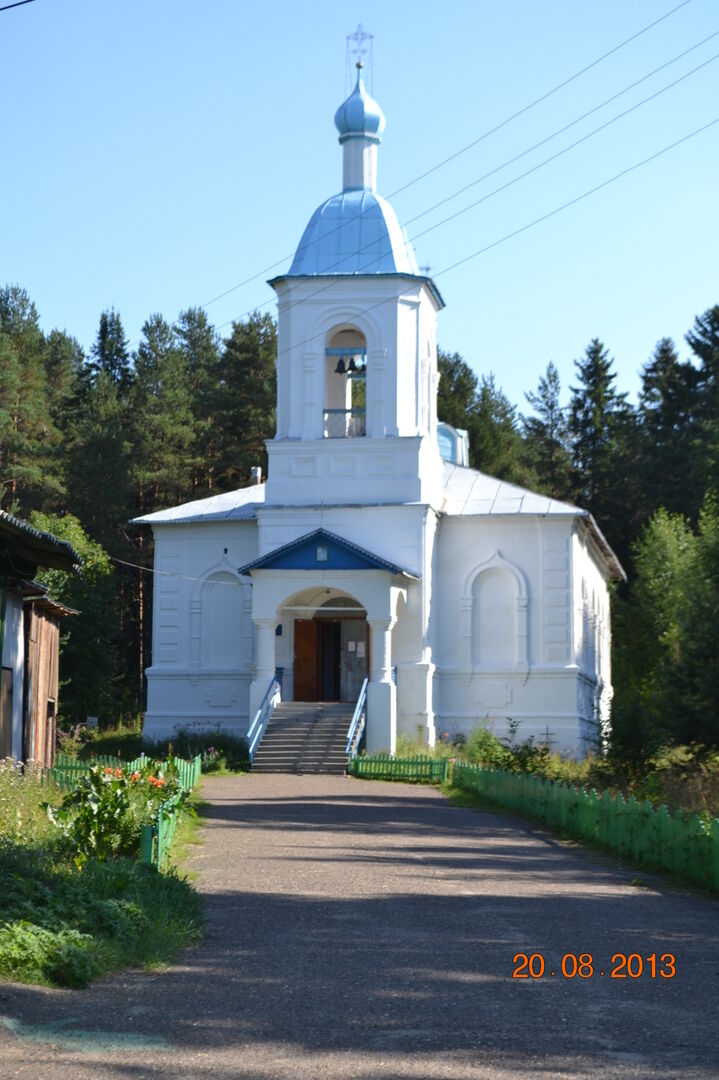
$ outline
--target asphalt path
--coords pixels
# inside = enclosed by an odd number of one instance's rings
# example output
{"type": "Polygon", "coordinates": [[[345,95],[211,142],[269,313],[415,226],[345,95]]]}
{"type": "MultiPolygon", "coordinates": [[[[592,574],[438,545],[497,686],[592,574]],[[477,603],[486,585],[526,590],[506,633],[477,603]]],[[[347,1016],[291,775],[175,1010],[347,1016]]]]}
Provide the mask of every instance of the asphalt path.
{"type": "Polygon", "coordinates": [[[120,973],[80,992],[0,984],[0,1077],[78,1080],[217,1077],[382,1080],[393,1076],[425,1080],[477,1078],[719,1078],[719,903],[558,839],[525,821],[454,806],[433,788],[332,777],[254,775],[204,780],[203,797],[209,802],[202,844],[193,848],[187,864],[206,899],[208,932],[204,942],[166,971],[120,973]],[[639,954],[644,972],[639,978],[611,978],[627,970],[615,954],[639,954]],[[512,978],[519,953],[531,955],[536,978],[512,978]],[[569,977],[580,954],[591,954],[593,975],[569,977]]]}

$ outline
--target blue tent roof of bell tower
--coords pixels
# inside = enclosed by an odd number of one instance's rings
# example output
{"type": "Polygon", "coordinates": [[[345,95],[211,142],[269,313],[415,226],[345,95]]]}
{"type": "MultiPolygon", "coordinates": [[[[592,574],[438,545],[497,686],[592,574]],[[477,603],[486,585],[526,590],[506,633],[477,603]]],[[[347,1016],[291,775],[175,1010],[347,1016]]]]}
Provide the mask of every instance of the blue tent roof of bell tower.
{"type": "Polygon", "coordinates": [[[413,249],[389,203],[376,193],[366,190],[345,190],[322,203],[313,214],[304,232],[287,276],[370,274],[401,273],[415,275],[419,273],[413,249]]]}

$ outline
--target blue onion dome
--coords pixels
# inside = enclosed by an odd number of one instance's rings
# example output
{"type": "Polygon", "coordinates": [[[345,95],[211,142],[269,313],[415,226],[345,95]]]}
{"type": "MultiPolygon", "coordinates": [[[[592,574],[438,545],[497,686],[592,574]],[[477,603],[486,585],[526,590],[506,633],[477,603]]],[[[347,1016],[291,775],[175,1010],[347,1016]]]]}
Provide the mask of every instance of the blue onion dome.
{"type": "Polygon", "coordinates": [[[378,103],[367,93],[362,80],[361,64],[358,64],[357,82],[352,93],[338,109],[335,115],[334,122],[340,134],[340,144],[350,138],[364,137],[379,142],[386,123],[384,115],[378,103]]]}

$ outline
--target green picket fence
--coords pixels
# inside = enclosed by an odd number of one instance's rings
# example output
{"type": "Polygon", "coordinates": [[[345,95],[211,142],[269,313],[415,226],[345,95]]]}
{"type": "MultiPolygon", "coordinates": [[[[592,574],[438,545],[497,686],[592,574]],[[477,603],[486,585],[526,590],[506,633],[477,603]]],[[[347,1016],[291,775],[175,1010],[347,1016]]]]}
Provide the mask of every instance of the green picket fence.
{"type": "Polygon", "coordinates": [[[349,760],[348,773],[353,776],[366,779],[378,779],[443,783],[447,780],[448,764],[447,759],[437,759],[427,756],[419,756],[407,758],[394,758],[389,755],[375,755],[371,756],[359,756],[349,760]]]}
{"type": "MultiPolygon", "coordinates": [[[[159,805],[156,822],[143,826],[141,836],[140,861],[161,867],[166,862],[173,841],[184,793],[192,791],[199,781],[201,774],[201,754],[192,759],[187,760],[176,757],[172,759],[183,794],[172,796],[159,805]]],[[[132,773],[154,760],[143,754],[130,762],[108,755],[101,755],[87,761],[81,761],[59,752],[53,769],[42,769],[40,773],[41,783],[46,784],[51,783],[63,790],[69,789],[94,766],[120,768],[127,773],[132,773]]],[[[161,768],[162,763],[157,760],[156,765],[161,768]]]]}
{"type": "Polygon", "coordinates": [[[496,805],[539,820],[550,828],[611,850],[650,870],[667,871],[685,880],[719,891],[719,818],[707,823],[697,816],[678,812],[671,813],[664,804],[656,808],[649,802],[593,790],[589,791],[533,776],[477,766],[456,763],[452,771],[452,785],[478,795],[496,805]]]}
{"type": "MultiPolygon", "coordinates": [[[[160,867],[164,865],[169,854],[174,837],[179,817],[179,811],[184,799],[182,793],[170,797],[159,805],[156,823],[142,827],[140,861],[160,867]]],[[[188,761],[177,758],[173,759],[184,794],[191,791],[199,781],[201,774],[201,754],[188,761]]]]}
{"type": "MultiPolygon", "coordinates": [[[[52,782],[63,790],[67,790],[75,784],[80,777],[88,773],[93,766],[99,765],[103,767],[118,768],[131,771],[142,768],[149,760],[144,754],[129,762],[110,755],[101,755],[88,760],[80,760],[63,753],[57,753],[54,766],[50,769],[42,769],[40,773],[41,783],[52,782]]],[[[176,763],[181,759],[175,759],[176,763]]]]}

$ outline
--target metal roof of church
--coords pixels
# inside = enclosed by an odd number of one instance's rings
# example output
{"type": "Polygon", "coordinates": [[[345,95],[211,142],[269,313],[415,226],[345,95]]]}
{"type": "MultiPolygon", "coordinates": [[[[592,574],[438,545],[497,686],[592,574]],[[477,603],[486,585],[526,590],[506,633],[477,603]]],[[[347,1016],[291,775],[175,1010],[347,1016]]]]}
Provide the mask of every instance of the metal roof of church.
{"type": "Polygon", "coordinates": [[[587,511],[578,507],[503,481],[466,467],[445,463],[443,484],[444,500],[439,509],[448,516],[467,516],[533,515],[545,517],[574,517],[583,521],[599,547],[613,576],[619,580],[626,580],[626,575],[622,566],[592,515],[587,511]]]}
{"type": "Polygon", "coordinates": [[[419,276],[415,255],[405,231],[401,227],[392,206],[379,195],[369,190],[345,190],[329,198],[315,210],[303,234],[287,276],[308,276],[334,274],[375,274],[398,273],[419,276]]]}
{"type": "MultiPolygon", "coordinates": [[[[614,576],[621,580],[626,576],[615,554],[590,513],[578,507],[503,481],[473,469],[444,462],[443,490],[441,503],[435,509],[449,517],[476,517],[505,515],[575,517],[583,520],[603,553],[614,576]]],[[[133,520],[133,524],[183,524],[249,520],[256,519],[255,509],[265,503],[265,484],[263,483],[156,512],[133,520]]]]}
{"type": "Polygon", "coordinates": [[[242,520],[254,520],[256,506],[265,503],[265,484],[261,483],[229,492],[186,503],[133,519],[131,524],[183,524],[199,522],[242,520]]]}

